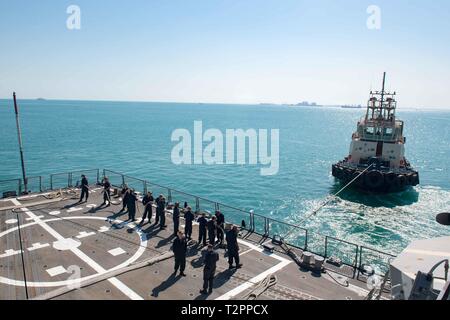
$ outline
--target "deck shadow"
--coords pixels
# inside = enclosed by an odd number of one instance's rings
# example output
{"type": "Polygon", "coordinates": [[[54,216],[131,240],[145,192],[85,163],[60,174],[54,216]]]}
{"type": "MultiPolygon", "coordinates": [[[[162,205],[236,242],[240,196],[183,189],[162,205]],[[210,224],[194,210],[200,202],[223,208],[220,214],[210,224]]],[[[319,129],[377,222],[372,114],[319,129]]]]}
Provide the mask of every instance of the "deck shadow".
{"type": "Polygon", "coordinates": [[[151,296],[156,297],[158,297],[160,292],[162,292],[166,290],[175,284],[181,277],[182,276],[176,276],[173,272],[169,277],[158,286],[152,289],[152,293],[151,296]]]}
{"type": "Polygon", "coordinates": [[[160,248],[165,246],[171,242],[176,236],[173,234],[172,234],[167,238],[163,239],[159,241],[157,245],[156,244],[155,248],[160,248]]]}
{"type": "Polygon", "coordinates": [[[215,289],[219,288],[228,282],[237,271],[236,269],[227,269],[215,275],[213,288],[215,289]]]}

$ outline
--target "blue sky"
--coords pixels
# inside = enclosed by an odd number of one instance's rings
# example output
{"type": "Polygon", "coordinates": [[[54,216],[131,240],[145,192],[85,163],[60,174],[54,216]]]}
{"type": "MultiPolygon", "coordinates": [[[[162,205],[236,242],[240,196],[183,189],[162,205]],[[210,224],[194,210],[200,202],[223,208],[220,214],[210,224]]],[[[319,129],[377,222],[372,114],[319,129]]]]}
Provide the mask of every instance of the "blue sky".
{"type": "Polygon", "coordinates": [[[397,90],[400,107],[450,107],[447,96],[450,80],[450,1],[388,0],[263,0],[138,0],[128,1],[108,0],[38,1],[0,0],[0,98],[8,98],[14,90],[23,98],[46,98],[155,101],[253,103],[265,102],[292,103],[308,100],[326,104],[364,104],[368,96],[368,91],[379,87],[383,70],[388,72],[388,87],[397,90]],[[81,10],[81,30],[66,29],[67,7],[72,4],[78,5],[81,10]],[[378,5],[381,10],[381,30],[371,30],[365,25],[369,15],[366,11],[369,5],[378,5]]]}

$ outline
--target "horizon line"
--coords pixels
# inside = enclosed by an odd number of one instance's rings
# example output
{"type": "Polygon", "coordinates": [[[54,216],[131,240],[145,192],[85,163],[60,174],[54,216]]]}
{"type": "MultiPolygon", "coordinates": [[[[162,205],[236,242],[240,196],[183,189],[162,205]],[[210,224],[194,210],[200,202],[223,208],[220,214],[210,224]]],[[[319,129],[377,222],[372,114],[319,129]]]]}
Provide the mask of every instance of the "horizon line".
{"type": "MultiPolygon", "coordinates": [[[[190,101],[168,101],[134,100],[124,100],[102,99],[84,99],[62,98],[44,98],[41,97],[37,98],[17,98],[17,101],[68,101],[91,102],[121,102],[130,103],[164,103],[171,104],[169,103],[180,104],[201,104],[224,105],[235,105],[237,106],[242,105],[255,106],[259,105],[266,106],[288,106],[304,108],[308,107],[312,108],[335,107],[341,108],[340,107],[353,104],[325,104],[317,103],[316,107],[315,105],[302,106],[297,104],[302,102],[292,103],[255,102],[250,103],[250,102],[245,103],[243,102],[212,102],[190,101]]],[[[403,110],[415,110],[419,109],[436,110],[446,110],[450,111],[450,107],[434,106],[424,107],[426,106],[418,106],[414,107],[407,107],[403,110]]],[[[8,98],[0,97],[0,100],[12,100],[13,98],[8,98]]],[[[364,109],[367,107],[364,105],[360,105],[363,107],[359,109],[364,109]]],[[[315,103],[312,100],[311,103],[315,103]]]]}

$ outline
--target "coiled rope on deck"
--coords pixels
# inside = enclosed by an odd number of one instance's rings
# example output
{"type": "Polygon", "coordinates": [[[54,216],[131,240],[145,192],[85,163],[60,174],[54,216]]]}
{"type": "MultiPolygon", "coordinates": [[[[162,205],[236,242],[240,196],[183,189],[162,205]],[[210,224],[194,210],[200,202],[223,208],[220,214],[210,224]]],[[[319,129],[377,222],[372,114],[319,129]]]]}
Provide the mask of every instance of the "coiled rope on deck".
{"type": "Polygon", "coordinates": [[[253,289],[246,295],[245,295],[243,299],[246,300],[255,300],[267,290],[277,284],[277,278],[274,274],[270,274],[264,279],[255,285],[253,289]]]}

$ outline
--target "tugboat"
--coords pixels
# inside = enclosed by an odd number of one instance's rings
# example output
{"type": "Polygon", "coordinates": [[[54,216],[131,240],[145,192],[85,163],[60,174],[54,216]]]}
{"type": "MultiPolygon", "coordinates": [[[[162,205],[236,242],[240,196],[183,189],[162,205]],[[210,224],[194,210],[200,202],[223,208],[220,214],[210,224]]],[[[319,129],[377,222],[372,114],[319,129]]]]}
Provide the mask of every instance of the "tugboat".
{"type": "Polygon", "coordinates": [[[366,115],[357,123],[357,130],[352,137],[349,156],[342,161],[332,166],[332,175],[343,183],[350,183],[358,189],[373,192],[386,193],[403,191],[408,188],[419,184],[419,173],[413,169],[405,157],[405,147],[406,139],[403,135],[404,122],[397,119],[395,114],[397,104],[395,98],[397,92],[391,93],[385,91],[386,72],[384,73],[382,91],[370,92],[370,98],[368,102],[366,115]]]}

